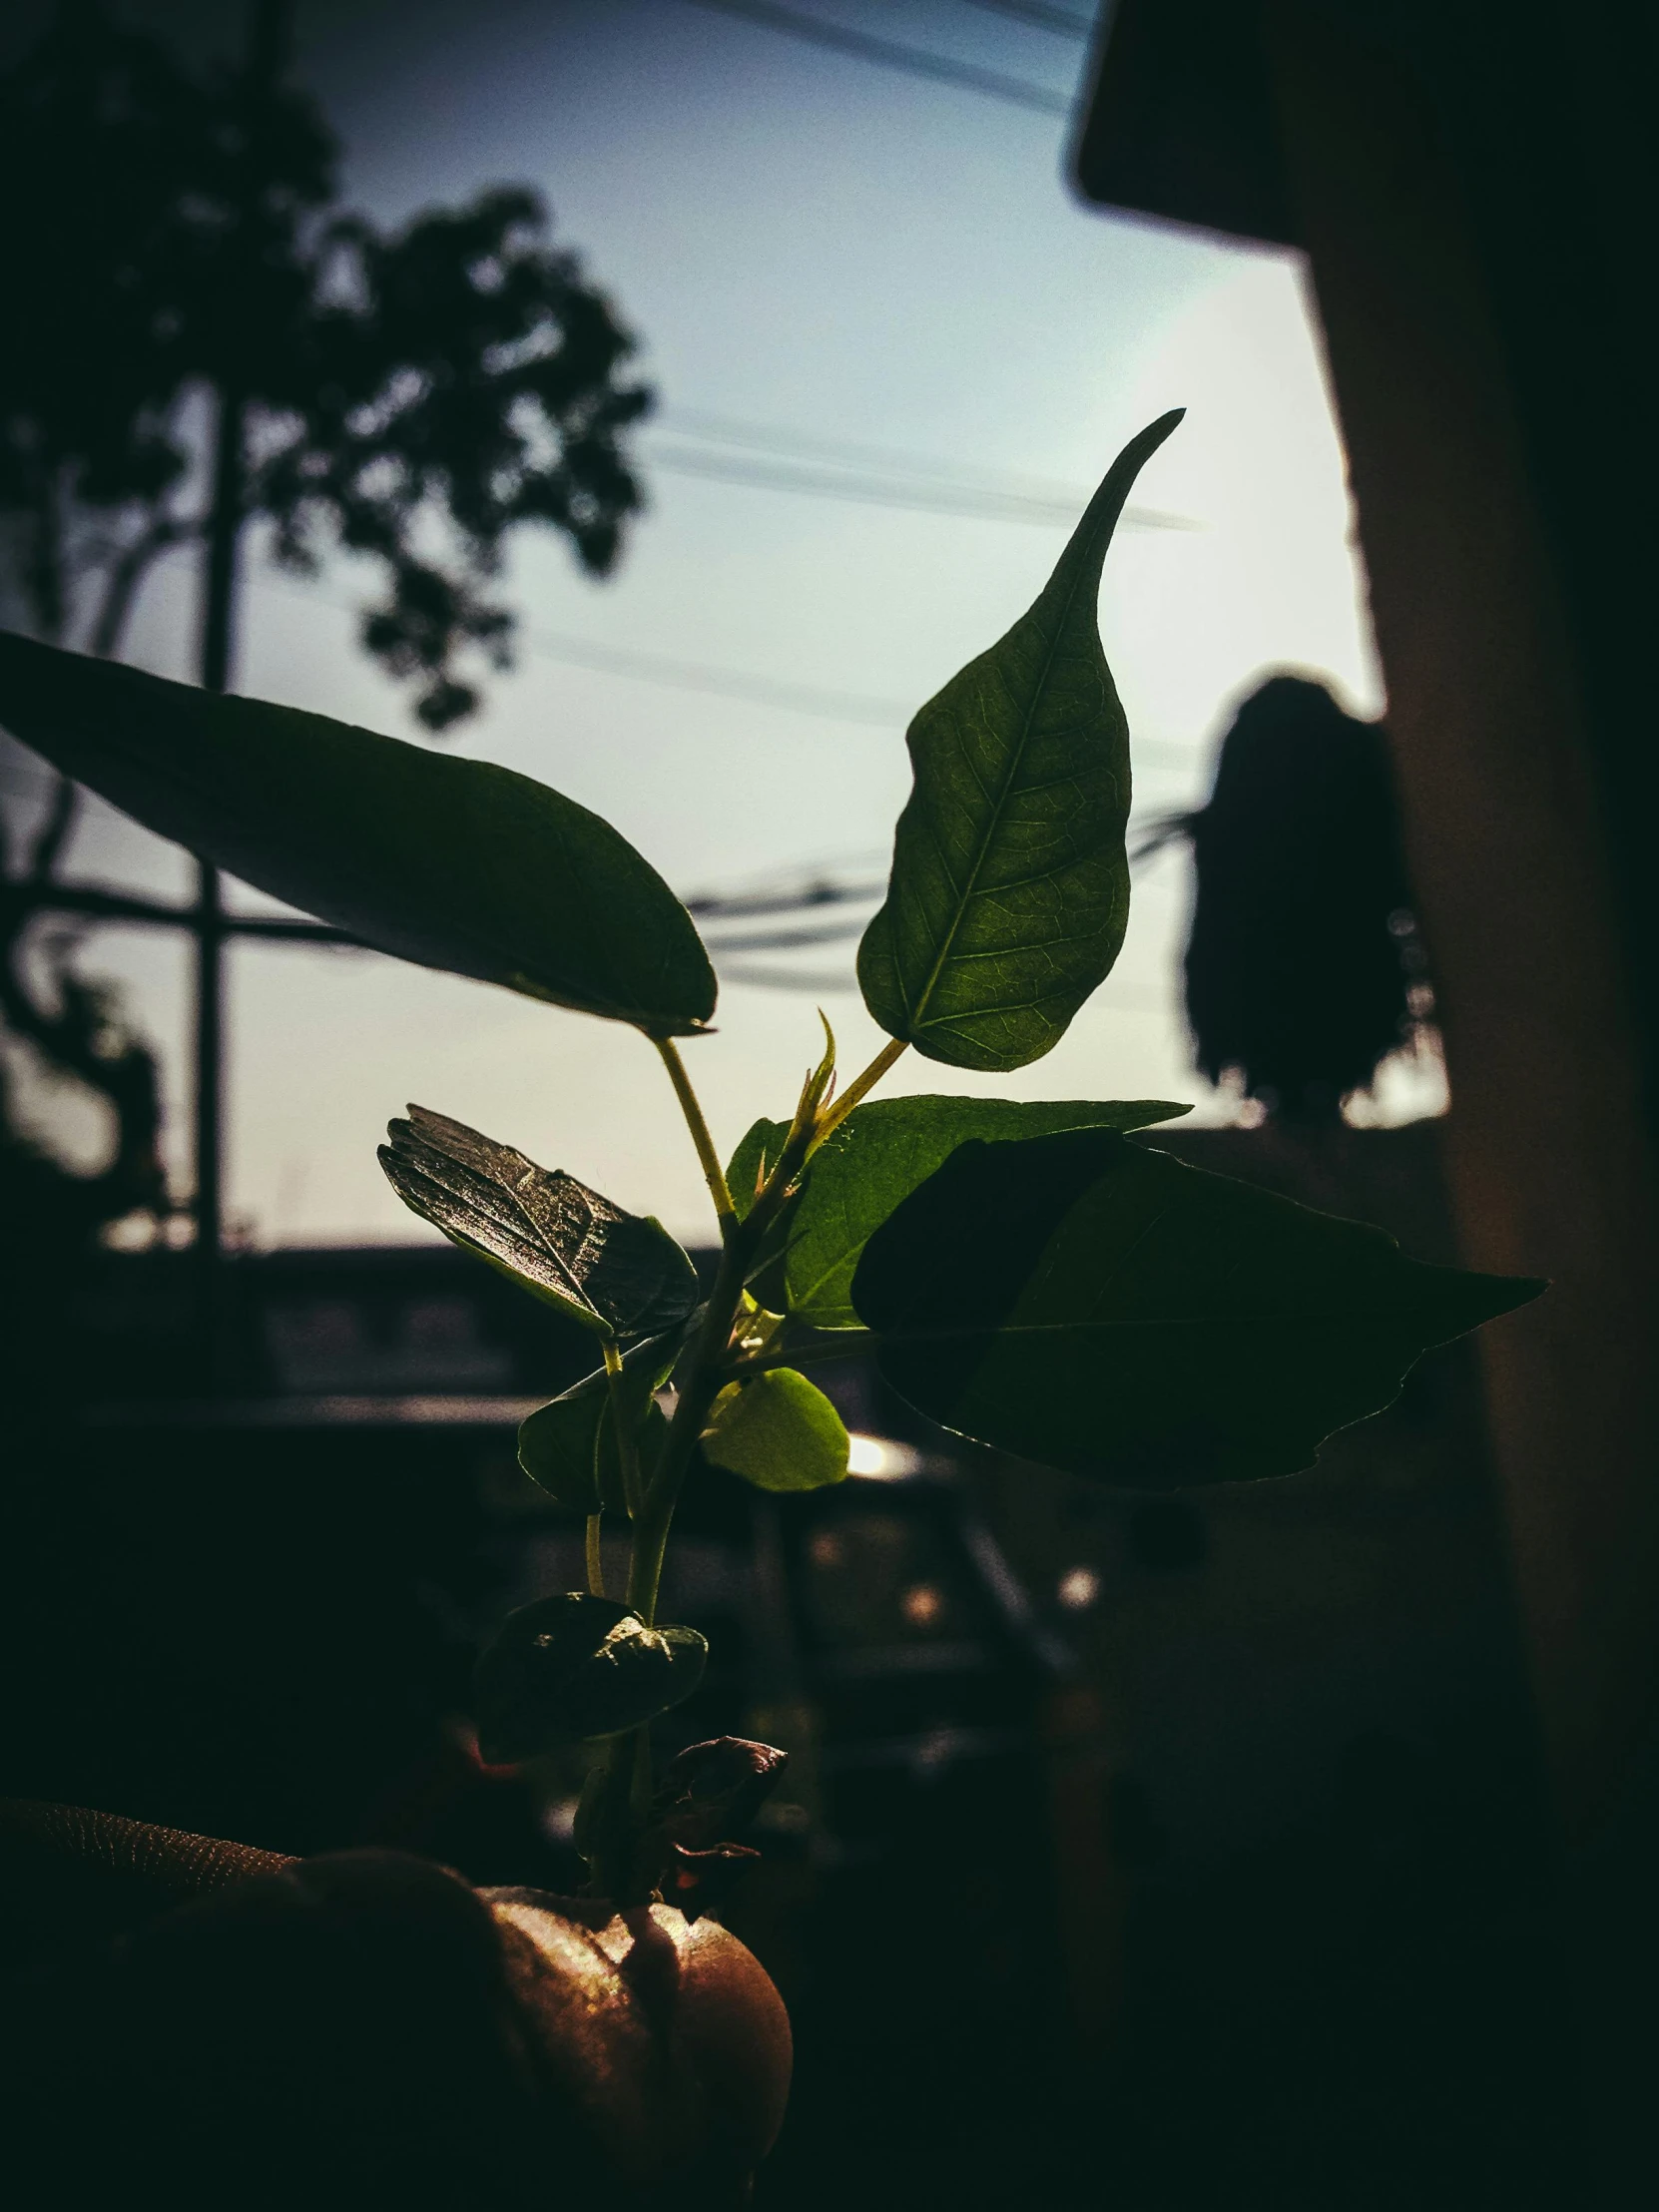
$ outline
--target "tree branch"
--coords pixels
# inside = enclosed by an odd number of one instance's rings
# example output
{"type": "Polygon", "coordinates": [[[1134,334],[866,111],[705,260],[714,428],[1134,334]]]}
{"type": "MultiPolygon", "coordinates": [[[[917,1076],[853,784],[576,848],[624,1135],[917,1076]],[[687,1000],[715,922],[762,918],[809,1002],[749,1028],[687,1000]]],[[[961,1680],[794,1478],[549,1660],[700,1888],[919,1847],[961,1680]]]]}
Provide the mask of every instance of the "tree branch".
{"type": "Polygon", "coordinates": [[[56,777],[52,796],[45,818],[30,844],[22,883],[29,889],[42,888],[50,882],[54,869],[73,829],[79,802],[78,790],[70,778],[61,774],[56,777]]]}
{"type": "Polygon", "coordinates": [[[199,532],[198,524],[164,513],[153,520],[126,548],[111,568],[98,615],[89,634],[89,652],[100,658],[116,657],[137,592],[148,570],[161,553],[199,532]]]}

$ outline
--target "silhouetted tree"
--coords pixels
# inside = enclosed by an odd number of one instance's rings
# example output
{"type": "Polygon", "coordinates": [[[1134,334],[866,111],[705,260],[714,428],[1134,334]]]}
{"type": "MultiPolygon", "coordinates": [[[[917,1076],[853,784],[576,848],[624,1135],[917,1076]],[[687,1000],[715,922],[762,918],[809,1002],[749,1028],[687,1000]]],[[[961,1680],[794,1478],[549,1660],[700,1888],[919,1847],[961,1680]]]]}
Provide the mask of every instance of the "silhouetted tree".
{"type": "Polygon", "coordinates": [[[527,188],[489,190],[464,209],[429,211],[394,233],[335,211],[337,146],[311,99],[286,82],[286,7],[263,0],[247,64],[190,74],[153,40],[114,26],[97,6],[64,7],[43,41],[0,82],[0,284],[9,330],[0,358],[0,498],[11,596],[41,636],[115,653],[139,585],[165,552],[212,541],[217,493],[236,530],[267,520],[275,559],[305,571],[329,543],[381,564],[388,596],[364,618],[363,642],[395,675],[417,681],[420,719],[442,730],[478,703],[452,664],[469,643],[504,660],[513,617],[488,596],[508,533],[525,522],[556,528],[592,574],[609,572],[641,495],[620,440],[650,406],[650,392],[624,374],[634,343],[574,256],[551,247],[544,206],[527,188]],[[204,480],[201,445],[209,414],[232,481],[204,480]]]}
{"type": "Polygon", "coordinates": [[[1324,684],[1284,674],[1271,678],[1243,703],[1224,739],[1209,805],[1171,825],[1154,843],[1177,833],[1191,838],[1197,892],[1185,965],[1187,1009],[1200,1068],[1214,1083],[1236,1078],[1246,1094],[1287,1118],[1336,1119],[1345,1095],[1370,1087],[1381,1064],[1431,1011],[1409,897],[1384,730],[1345,715],[1324,684]]]}
{"type": "MultiPolygon", "coordinates": [[[[223,690],[233,667],[242,550],[250,528],[262,525],[271,558],[305,574],[332,548],[376,562],[386,588],[361,619],[361,644],[396,678],[414,685],[414,713],[435,733],[474,711],[479,693],[459,665],[470,651],[498,669],[510,665],[513,616],[493,590],[511,532],[538,523],[563,535],[588,573],[608,573],[643,497],[623,448],[652,395],[627,373],[634,342],[574,256],[551,245],[546,208],[527,188],[496,189],[388,232],[336,209],[336,143],[313,102],[287,80],[289,10],[282,0],[256,0],[246,60],[196,71],[86,1],[61,7],[43,40],[0,81],[0,287],[8,330],[0,351],[0,601],[8,621],[99,654],[119,654],[137,594],[160,560],[187,548],[201,559],[200,680],[223,690]]],[[[8,874],[5,1009],[42,1052],[120,1101],[71,1040],[69,968],[44,997],[23,956],[29,912],[42,906],[72,820],[72,797],[59,792],[31,856],[8,874]]],[[[204,870],[199,907],[198,1223],[204,1244],[218,1244],[219,885],[204,870]]]]}

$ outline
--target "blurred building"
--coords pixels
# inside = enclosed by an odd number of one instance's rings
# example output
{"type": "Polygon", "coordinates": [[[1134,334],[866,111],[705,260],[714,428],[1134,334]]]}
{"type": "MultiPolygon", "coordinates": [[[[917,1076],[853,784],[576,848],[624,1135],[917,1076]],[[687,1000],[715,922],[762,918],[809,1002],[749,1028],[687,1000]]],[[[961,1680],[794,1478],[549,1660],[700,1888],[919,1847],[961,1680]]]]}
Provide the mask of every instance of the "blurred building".
{"type": "MultiPolygon", "coordinates": [[[[780,2203],[839,2204],[882,2144],[881,2204],[944,2185],[964,2204],[1083,2185],[1103,2157],[1122,2201],[1185,2206],[1229,2182],[1238,2202],[1355,2203],[1357,2180],[1400,2190],[1428,2163],[1466,2192],[1495,2139],[1516,2187],[1548,2164],[1547,2104],[1533,2093],[1554,1984],[1514,1940],[1540,1898],[1527,1715],[1470,1355],[1455,1347],[1424,1362],[1390,1413],[1336,1440],[1307,1476],[1219,1492],[1136,1499],[953,1442],[911,1416],[861,1362],[820,1371],[855,1434],[854,1476],[835,1491],[776,1499],[705,1468],[683,1503],[664,1604],[709,1633],[712,1665],[696,1697],[660,1723],[666,1749],[724,1731],[780,1742],[794,1762],[762,1837],[765,1860],[726,1910],[785,1985],[804,2050],[796,2109],[769,2184],[780,2203]],[[1434,2082],[1473,2043],[1489,2060],[1451,2109],[1434,2082]],[[1184,2083],[1210,2100],[1204,2127],[1188,2124],[1184,2083]]],[[[225,1266],[227,1396],[196,1398],[189,1254],[104,1255],[84,1283],[77,1343],[98,1384],[72,1435],[7,1496],[10,1787],[298,1852],[371,1840],[431,1854],[478,1880],[572,1887],[579,1754],[505,1771],[481,1767],[466,1718],[472,1658],[510,1606],[582,1582],[582,1530],[516,1468],[516,1422],[590,1364],[584,1337],[449,1247],[234,1255],[225,1266]]],[[[1143,1141],[1390,1228],[1424,1258],[1450,1252],[1429,1123],[1389,1132],[1272,1124],[1256,1131],[1165,1131],[1143,1141]]]]}

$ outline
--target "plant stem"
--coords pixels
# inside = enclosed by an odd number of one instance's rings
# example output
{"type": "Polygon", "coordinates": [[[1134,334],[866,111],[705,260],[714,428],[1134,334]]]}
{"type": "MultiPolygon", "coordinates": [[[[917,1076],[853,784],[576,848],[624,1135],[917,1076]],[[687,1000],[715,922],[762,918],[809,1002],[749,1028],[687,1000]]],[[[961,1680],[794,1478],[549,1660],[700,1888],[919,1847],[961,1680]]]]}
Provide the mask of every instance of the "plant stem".
{"type": "Polygon", "coordinates": [[[737,1224],[737,1216],[722,1164],[695,1093],[674,1040],[670,1038],[653,1038],[673,1084],[694,1143],[719,1221],[723,1240],[728,1241],[737,1224]]]}
{"type": "Polygon", "coordinates": [[[588,1894],[611,1900],[619,1909],[640,1901],[633,1897],[637,1830],[633,1815],[637,1761],[636,1732],[610,1739],[603,1747],[598,1778],[591,1807],[588,1894]]]}
{"type": "Polygon", "coordinates": [[[600,1544],[602,1513],[596,1512],[587,1516],[585,1547],[587,1581],[590,1594],[603,1598],[606,1594],[604,1586],[601,1548],[600,1544]]]}
{"type": "MultiPolygon", "coordinates": [[[[735,1327],[745,1304],[745,1282],[811,1150],[827,1131],[818,1119],[813,1077],[777,1164],[744,1220],[739,1220],[708,1127],[672,1039],[654,1039],[678,1095],[720,1220],[723,1248],[699,1331],[678,1378],[678,1400],[659,1462],[647,1483],[641,1481],[636,1448],[630,1476],[629,1430],[621,1398],[622,1359],[614,1345],[605,1345],[605,1363],[633,1524],[626,1602],[648,1625],[654,1624],[669,1533],[680,1492],[714,1400],[733,1369],[727,1365],[735,1327]]],[[[650,1792],[649,1731],[641,1730],[608,1746],[594,1810],[591,1892],[629,1904],[642,1878],[630,1840],[644,1827],[650,1792]]],[[[883,1049],[850,1089],[830,1126],[862,1098],[905,1048],[895,1041],[883,1049]]],[[[590,1521],[590,1587],[593,1583],[597,1523],[590,1521]]],[[[789,1361],[783,1354],[743,1364],[744,1370],[789,1361]]],[[[858,1345],[812,1350],[825,1359],[857,1349],[858,1345]]]]}
{"type": "Polygon", "coordinates": [[[863,1355],[876,1340],[874,1331],[857,1328],[827,1333],[825,1341],[770,1350],[725,1363],[720,1372],[723,1380],[729,1381],[783,1367],[802,1367],[863,1355]]]}
{"type": "Polygon", "coordinates": [[[604,1340],[603,1351],[612,1423],[616,1439],[626,1509],[631,1520],[639,1512],[641,1489],[637,1431],[628,1415],[623,1392],[624,1366],[620,1349],[613,1341],[604,1340]]]}
{"type": "Polygon", "coordinates": [[[897,1061],[907,1047],[904,1041],[891,1039],[876,1055],[823,1118],[812,1149],[823,1143],[897,1061]]]}
{"type": "Polygon", "coordinates": [[[702,1325],[678,1384],[678,1400],[659,1464],[645,1492],[635,1524],[627,1601],[648,1624],[653,1622],[668,1534],[681,1487],[715,1396],[726,1381],[721,1368],[743,1300],[745,1276],[778,1205],[765,1193],[744,1223],[736,1223],[724,1247],[702,1325]]]}

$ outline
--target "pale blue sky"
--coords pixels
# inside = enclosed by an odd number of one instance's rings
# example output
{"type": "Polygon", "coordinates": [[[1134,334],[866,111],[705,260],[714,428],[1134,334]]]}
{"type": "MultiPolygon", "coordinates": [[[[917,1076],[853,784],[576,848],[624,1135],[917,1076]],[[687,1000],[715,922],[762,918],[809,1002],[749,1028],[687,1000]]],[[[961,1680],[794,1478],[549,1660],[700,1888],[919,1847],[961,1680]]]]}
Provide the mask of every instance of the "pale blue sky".
{"type": "MultiPolygon", "coordinates": [[[[1143,500],[1199,526],[1120,535],[1101,596],[1102,629],[1138,741],[1137,810],[1150,816],[1197,801],[1229,702],[1272,666],[1326,671],[1360,712],[1382,708],[1351,552],[1343,466],[1295,262],[1083,209],[1063,182],[1064,122],[805,46],[679,0],[402,5],[302,10],[302,67],[346,140],[348,195],[384,220],[503,179],[533,181],[643,340],[642,366],[668,404],[1087,488],[1134,429],[1173,404],[1191,412],[1143,479],[1143,500]]],[[[261,1243],[421,1235],[381,1181],[372,1153],[384,1119],[410,1097],[484,1127],[694,1236],[708,1233],[701,1187],[653,1054],[633,1033],[371,958],[244,948],[233,959],[230,1205],[261,1243]]],[[[900,512],[652,471],[651,504],[615,581],[593,586],[556,543],[525,544],[511,586],[530,630],[916,704],[1022,611],[1063,543],[1064,529],[900,512]]],[[[900,733],[579,669],[527,652],[459,746],[540,777],[610,817],[683,891],[722,887],[819,862],[879,862],[909,782],[900,733]]],[[[1184,863],[1174,854],[1143,871],[1120,968],[1047,1061],[993,1084],[909,1063],[892,1087],[1056,1096],[1206,1096],[1189,1069],[1174,975],[1187,899],[1184,863]]],[[[239,689],[410,735],[401,699],[351,648],[353,578],[338,571],[313,593],[254,571],[239,689]]],[[[782,1112],[818,1037],[812,999],[735,983],[723,992],[718,1034],[689,1055],[719,1137],[733,1143],[756,1112],[782,1112]]],[[[1076,48],[956,0],[810,0],[815,13],[1063,89],[1077,70],[1076,48]]],[[[103,931],[83,965],[124,979],[147,1028],[176,1039],[183,1019],[180,954],[138,934],[103,931]]],[[[98,810],[75,855],[83,873],[181,883],[175,857],[98,810]]],[[[135,659],[187,674],[189,577],[179,573],[153,586],[132,639],[135,659]]],[[[824,999],[853,1066],[879,1041],[853,992],[824,999]]],[[[850,980],[851,945],[801,956],[850,980]]],[[[169,1137],[182,1164],[189,1135],[181,1101],[169,1137]]]]}

